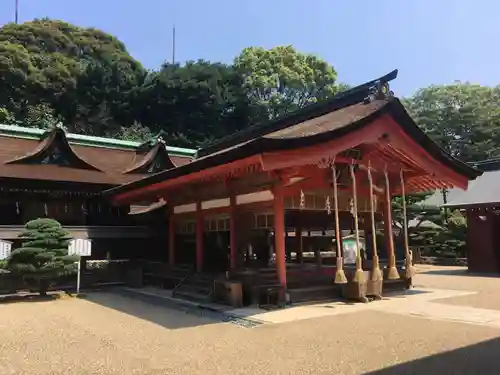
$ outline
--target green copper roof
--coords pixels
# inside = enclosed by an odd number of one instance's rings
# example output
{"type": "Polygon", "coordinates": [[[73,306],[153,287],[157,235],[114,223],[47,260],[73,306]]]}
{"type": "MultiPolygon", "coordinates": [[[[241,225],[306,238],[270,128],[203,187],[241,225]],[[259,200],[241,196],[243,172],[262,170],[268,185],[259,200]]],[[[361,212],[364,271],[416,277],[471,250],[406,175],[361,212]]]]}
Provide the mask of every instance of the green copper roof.
{"type": "MultiPolygon", "coordinates": [[[[98,137],[69,133],[65,133],[70,144],[96,147],[131,150],[134,150],[145,142],[129,141],[121,140],[110,138],[98,137]]],[[[46,131],[46,129],[30,128],[13,125],[8,125],[0,124],[0,136],[18,138],[40,140],[46,131]]],[[[193,156],[197,150],[166,146],[167,151],[171,154],[183,156],[193,156]]]]}

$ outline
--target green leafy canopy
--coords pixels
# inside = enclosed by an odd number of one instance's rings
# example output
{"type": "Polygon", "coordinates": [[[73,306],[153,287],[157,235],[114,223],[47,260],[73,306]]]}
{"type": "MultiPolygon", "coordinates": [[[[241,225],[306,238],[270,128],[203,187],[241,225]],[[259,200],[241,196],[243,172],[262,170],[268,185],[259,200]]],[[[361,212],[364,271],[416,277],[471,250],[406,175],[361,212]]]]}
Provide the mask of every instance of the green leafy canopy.
{"type": "Polygon", "coordinates": [[[68,255],[68,249],[70,237],[69,232],[62,228],[61,224],[55,220],[42,218],[30,221],[26,224],[23,232],[18,236],[24,240],[21,247],[12,251],[7,263],[7,268],[14,274],[21,276],[29,283],[31,283],[38,288],[41,294],[45,294],[49,286],[59,278],[75,272],[75,262],[79,260],[79,256],[72,256],[68,255]]]}

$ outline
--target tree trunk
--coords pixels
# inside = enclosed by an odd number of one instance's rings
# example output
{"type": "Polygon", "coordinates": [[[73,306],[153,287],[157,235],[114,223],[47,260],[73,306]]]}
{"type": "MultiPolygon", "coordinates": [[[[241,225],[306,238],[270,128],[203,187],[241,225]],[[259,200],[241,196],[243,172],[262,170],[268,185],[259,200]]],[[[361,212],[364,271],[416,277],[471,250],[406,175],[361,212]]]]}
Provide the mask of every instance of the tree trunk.
{"type": "Polygon", "coordinates": [[[40,296],[47,296],[47,293],[49,285],[48,281],[43,279],[39,281],[39,292],[40,296]]]}

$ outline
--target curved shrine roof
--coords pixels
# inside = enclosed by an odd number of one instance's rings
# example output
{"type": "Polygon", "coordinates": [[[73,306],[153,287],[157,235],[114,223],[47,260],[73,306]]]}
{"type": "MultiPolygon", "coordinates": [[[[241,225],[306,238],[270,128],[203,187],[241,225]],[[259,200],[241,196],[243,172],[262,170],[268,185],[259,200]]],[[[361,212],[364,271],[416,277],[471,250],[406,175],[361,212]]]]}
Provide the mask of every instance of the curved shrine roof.
{"type": "Polygon", "coordinates": [[[348,90],[324,102],[314,104],[295,112],[284,118],[277,119],[263,125],[257,125],[222,139],[210,146],[199,150],[192,162],[107,191],[104,194],[114,196],[175,179],[264,153],[297,149],[314,145],[341,138],[364,128],[383,116],[390,116],[403,132],[426,151],[433,159],[467,179],[474,179],[482,173],[445,152],[422,131],[411,118],[400,101],[389,93],[388,82],[397,76],[397,70],[385,76],[348,90]]]}
{"type": "Polygon", "coordinates": [[[156,138],[146,143],[117,140],[66,133],[60,128],[45,130],[6,125],[0,125],[0,177],[5,178],[72,182],[108,185],[118,185],[146,177],[159,170],[148,169],[152,164],[163,169],[177,167],[190,162],[195,151],[193,150],[169,147],[156,138]],[[159,155],[161,163],[155,163],[159,155]]]}

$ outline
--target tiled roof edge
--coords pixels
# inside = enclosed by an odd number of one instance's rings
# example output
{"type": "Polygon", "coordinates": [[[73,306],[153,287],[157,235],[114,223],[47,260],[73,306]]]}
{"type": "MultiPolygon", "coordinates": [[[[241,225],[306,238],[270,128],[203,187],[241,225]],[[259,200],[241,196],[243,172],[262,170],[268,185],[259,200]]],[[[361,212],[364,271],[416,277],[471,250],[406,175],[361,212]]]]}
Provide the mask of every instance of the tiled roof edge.
{"type": "MultiPolygon", "coordinates": [[[[71,144],[85,146],[117,149],[134,150],[144,142],[129,141],[100,137],[70,133],[66,133],[66,137],[71,144]]],[[[43,129],[23,127],[21,126],[0,124],[0,135],[8,137],[40,140],[42,136],[47,130],[43,129]]],[[[167,153],[177,156],[193,156],[197,150],[177,147],[166,146],[167,153]]]]}

